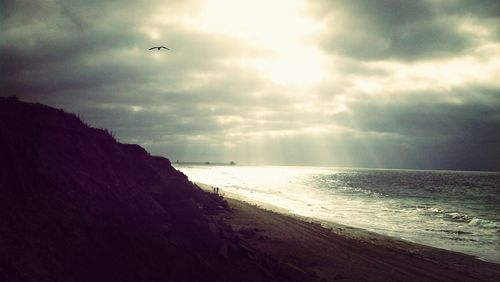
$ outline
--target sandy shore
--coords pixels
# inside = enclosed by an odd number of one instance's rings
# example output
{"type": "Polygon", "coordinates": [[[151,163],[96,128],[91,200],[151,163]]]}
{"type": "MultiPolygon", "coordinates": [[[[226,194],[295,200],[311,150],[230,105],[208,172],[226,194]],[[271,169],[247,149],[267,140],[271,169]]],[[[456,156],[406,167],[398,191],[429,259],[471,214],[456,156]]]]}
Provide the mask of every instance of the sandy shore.
{"type": "MultiPolygon", "coordinates": [[[[350,281],[500,281],[500,265],[482,261],[467,255],[403,241],[359,229],[337,224],[330,225],[326,228],[317,223],[309,222],[305,219],[272,211],[244,202],[235,195],[223,193],[233,211],[218,215],[242,235],[244,242],[258,251],[271,256],[278,260],[287,264],[299,271],[316,273],[320,280],[327,281],[339,280],[350,281]]],[[[212,187],[198,183],[203,189],[212,192],[212,187]]]]}

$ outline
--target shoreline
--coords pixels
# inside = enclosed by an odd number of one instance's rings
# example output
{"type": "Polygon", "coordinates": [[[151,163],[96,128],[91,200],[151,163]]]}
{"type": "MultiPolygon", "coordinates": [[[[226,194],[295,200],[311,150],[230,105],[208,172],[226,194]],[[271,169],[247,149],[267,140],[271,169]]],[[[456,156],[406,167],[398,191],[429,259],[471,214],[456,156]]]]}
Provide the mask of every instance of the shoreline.
{"type": "MultiPolygon", "coordinates": [[[[310,218],[290,214],[287,210],[268,205],[254,204],[244,201],[243,197],[224,191],[221,195],[228,203],[233,211],[219,216],[242,235],[243,239],[248,245],[285,263],[291,264],[300,270],[315,272],[319,277],[329,279],[345,279],[353,281],[365,280],[374,281],[401,280],[478,281],[500,281],[500,264],[484,261],[470,255],[437,248],[379,234],[363,229],[336,223],[323,224],[310,218]]],[[[213,193],[212,186],[201,183],[196,183],[201,189],[213,193]]]]}
{"type": "Polygon", "coordinates": [[[344,170],[332,168],[264,166],[258,167],[184,167],[178,166],[179,170],[187,174],[191,180],[221,187],[221,191],[234,193],[227,196],[235,198],[286,214],[309,218],[326,226],[330,226],[332,222],[362,229],[407,241],[466,254],[488,262],[500,264],[498,221],[499,208],[496,188],[499,175],[449,174],[429,170],[429,173],[364,171],[360,169],[344,170]],[[485,185],[480,186],[474,185],[481,182],[485,185]]]}

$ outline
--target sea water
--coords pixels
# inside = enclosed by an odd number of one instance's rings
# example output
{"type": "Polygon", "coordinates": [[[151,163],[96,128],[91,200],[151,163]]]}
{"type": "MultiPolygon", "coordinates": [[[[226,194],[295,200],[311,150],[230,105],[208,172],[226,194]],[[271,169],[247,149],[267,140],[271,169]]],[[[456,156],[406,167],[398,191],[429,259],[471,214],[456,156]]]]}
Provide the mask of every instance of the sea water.
{"type": "Polygon", "coordinates": [[[220,187],[220,191],[234,193],[250,202],[269,204],[296,214],[325,222],[335,222],[414,242],[473,255],[487,261],[500,263],[500,173],[488,172],[360,169],[342,168],[293,167],[211,166],[184,166],[180,165],[175,167],[182,171],[193,181],[220,187]]]}

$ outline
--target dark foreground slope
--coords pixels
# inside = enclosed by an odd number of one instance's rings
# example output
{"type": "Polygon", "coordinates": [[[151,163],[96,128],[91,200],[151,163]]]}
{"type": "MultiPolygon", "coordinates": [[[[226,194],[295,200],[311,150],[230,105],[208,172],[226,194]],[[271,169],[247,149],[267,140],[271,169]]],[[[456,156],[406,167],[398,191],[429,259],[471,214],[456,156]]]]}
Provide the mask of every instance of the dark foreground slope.
{"type": "Polygon", "coordinates": [[[228,225],[221,221],[216,221],[214,215],[229,207],[219,197],[204,192],[188,181],[185,175],[175,170],[166,158],[150,156],[141,146],[118,143],[107,131],[88,127],[75,116],[47,106],[20,102],[14,99],[0,98],[0,281],[275,281],[288,280],[307,281],[314,277],[308,274],[291,269],[246,247],[228,225]]]}

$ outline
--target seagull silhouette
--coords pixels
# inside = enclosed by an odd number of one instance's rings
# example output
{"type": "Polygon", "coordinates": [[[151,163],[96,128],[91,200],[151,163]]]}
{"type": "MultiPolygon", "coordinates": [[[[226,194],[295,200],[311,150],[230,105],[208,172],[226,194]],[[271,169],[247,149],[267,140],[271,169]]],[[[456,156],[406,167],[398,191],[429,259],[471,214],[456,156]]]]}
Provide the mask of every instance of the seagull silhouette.
{"type": "Polygon", "coordinates": [[[163,49],[170,50],[169,48],[162,46],[157,46],[149,48],[149,50],[157,49],[158,51],[163,48],[163,49]]]}

